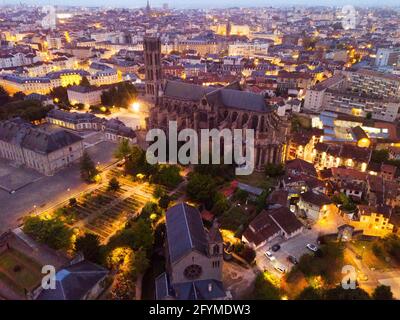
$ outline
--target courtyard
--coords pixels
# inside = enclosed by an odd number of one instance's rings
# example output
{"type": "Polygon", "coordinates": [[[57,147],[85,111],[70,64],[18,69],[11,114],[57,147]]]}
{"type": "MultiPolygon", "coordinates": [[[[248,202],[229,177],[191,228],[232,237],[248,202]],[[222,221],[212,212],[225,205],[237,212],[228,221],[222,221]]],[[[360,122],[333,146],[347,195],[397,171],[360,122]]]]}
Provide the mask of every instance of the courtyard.
{"type": "MultiPolygon", "coordinates": [[[[90,189],[96,188],[96,185],[84,183],[80,176],[79,163],[75,162],[68,167],[60,171],[53,176],[44,176],[35,172],[34,175],[29,169],[23,168],[14,168],[7,162],[0,162],[0,174],[6,175],[13,174],[19,175],[20,181],[30,181],[13,193],[0,188],[0,234],[8,229],[13,228],[19,225],[23,216],[30,213],[38,213],[52,208],[74,196],[90,189]]],[[[113,153],[116,147],[116,144],[104,141],[86,149],[93,160],[100,169],[105,168],[114,162],[113,153]]]]}

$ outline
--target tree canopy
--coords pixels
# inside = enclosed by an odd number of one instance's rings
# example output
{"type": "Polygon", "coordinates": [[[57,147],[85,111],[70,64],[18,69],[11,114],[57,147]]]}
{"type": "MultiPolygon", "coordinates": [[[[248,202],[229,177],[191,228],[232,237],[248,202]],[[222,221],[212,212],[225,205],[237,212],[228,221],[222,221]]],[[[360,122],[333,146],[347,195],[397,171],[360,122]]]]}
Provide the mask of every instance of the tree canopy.
{"type": "Polygon", "coordinates": [[[96,235],[91,233],[87,233],[82,236],[78,237],[75,243],[75,251],[83,253],[84,257],[88,260],[93,262],[98,263],[100,259],[100,247],[101,249],[100,241],[99,237],[96,235]]]}
{"type": "Polygon", "coordinates": [[[187,194],[192,200],[197,201],[203,203],[210,210],[214,203],[214,197],[216,193],[216,186],[214,181],[213,176],[196,173],[192,173],[189,178],[188,183],[186,189],[187,194]]]}
{"type": "Polygon", "coordinates": [[[98,173],[98,171],[93,161],[85,150],[82,157],[80,161],[80,172],[82,179],[89,182],[93,182],[95,177],[98,173]]]}
{"type": "Polygon", "coordinates": [[[132,83],[128,82],[120,82],[109,90],[103,92],[101,96],[101,101],[103,105],[108,106],[113,106],[126,108],[132,104],[136,100],[138,93],[136,87],[132,83]]]}
{"type": "Polygon", "coordinates": [[[59,218],[43,219],[38,216],[30,216],[25,219],[23,230],[24,232],[32,237],[39,242],[43,243],[56,250],[61,249],[67,249],[71,247],[72,230],[66,226],[64,224],[59,218]]]}
{"type": "Polygon", "coordinates": [[[52,105],[48,105],[44,106],[40,101],[34,100],[20,100],[16,101],[12,101],[7,103],[3,105],[0,104],[0,120],[5,120],[14,117],[20,117],[28,121],[33,121],[40,120],[46,117],[47,113],[54,107],[52,105]]]}

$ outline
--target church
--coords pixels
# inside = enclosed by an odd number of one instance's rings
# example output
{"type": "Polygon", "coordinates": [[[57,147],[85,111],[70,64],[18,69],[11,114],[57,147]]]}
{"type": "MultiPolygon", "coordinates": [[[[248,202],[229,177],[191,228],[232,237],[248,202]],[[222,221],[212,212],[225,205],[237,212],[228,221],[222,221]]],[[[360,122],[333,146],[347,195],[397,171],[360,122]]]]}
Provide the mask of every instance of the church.
{"type": "Polygon", "coordinates": [[[286,139],[289,129],[289,125],[279,117],[273,107],[269,106],[262,95],[244,91],[238,81],[223,87],[210,87],[180,81],[160,80],[161,71],[160,58],[160,42],[158,38],[153,37],[144,39],[145,45],[146,93],[154,102],[155,107],[151,108],[147,125],[149,129],[158,128],[167,132],[169,121],[176,121],[178,125],[178,131],[188,128],[196,130],[205,129],[253,129],[255,133],[255,168],[262,171],[267,163],[278,164],[284,162],[286,151],[286,139]]]}
{"type": "Polygon", "coordinates": [[[231,295],[225,291],[222,281],[223,253],[223,240],[217,225],[213,224],[209,231],[204,228],[200,213],[196,208],[185,203],[180,203],[166,210],[166,236],[165,245],[166,271],[157,277],[155,283],[157,300],[213,300],[226,300],[231,295]]]}

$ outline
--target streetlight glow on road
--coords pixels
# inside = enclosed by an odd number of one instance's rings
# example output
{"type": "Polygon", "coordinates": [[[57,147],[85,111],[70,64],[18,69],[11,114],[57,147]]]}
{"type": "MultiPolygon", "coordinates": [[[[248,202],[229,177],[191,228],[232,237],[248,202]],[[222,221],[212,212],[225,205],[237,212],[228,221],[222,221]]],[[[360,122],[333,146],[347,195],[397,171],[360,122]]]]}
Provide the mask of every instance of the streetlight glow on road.
{"type": "Polygon", "coordinates": [[[134,102],[131,106],[132,111],[137,112],[139,112],[140,108],[140,104],[138,102],[134,102]]]}

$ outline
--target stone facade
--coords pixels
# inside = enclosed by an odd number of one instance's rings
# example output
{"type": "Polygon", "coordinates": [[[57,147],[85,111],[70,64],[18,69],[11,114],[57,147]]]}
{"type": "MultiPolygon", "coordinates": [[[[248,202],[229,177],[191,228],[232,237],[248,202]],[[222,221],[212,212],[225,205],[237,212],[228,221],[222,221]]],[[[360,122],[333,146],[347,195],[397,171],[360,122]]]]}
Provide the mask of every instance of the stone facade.
{"type": "Polygon", "coordinates": [[[166,213],[166,241],[165,246],[166,272],[158,276],[156,280],[156,299],[226,299],[227,296],[224,290],[222,281],[223,255],[223,240],[216,222],[208,231],[204,228],[199,211],[195,208],[184,203],[180,203],[168,209],[166,213]]]}
{"type": "Polygon", "coordinates": [[[145,37],[144,40],[144,51],[145,73],[145,87],[146,95],[152,99],[157,100],[161,85],[162,72],[161,71],[161,42],[159,38],[155,37],[145,37]]]}
{"type": "Polygon", "coordinates": [[[284,161],[286,138],[289,129],[287,123],[280,118],[272,108],[265,103],[264,98],[260,95],[248,92],[242,91],[238,83],[234,83],[223,88],[206,87],[177,81],[167,81],[164,86],[163,95],[156,106],[151,110],[148,124],[149,128],[158,128],[167,132],[169,121],[177,121],[178,130],[189,128],[196,130],[205,129],[255,129],[255,157],[256,169],[262,169],[266,163],[273,163],[277,164],[284,161]]]}
{"type": "Polygon", "coordinates": [[[83,145],[82,138],[74,134],[64,130],[60,130],[46,131],[23,122],[20,120],[13,120],[0,122],[0,157],[10,160],[19,165],[24,165],[46,175],[52,175],[57,171],[61,169],[80,158],[83,153],[83,145]]]}

